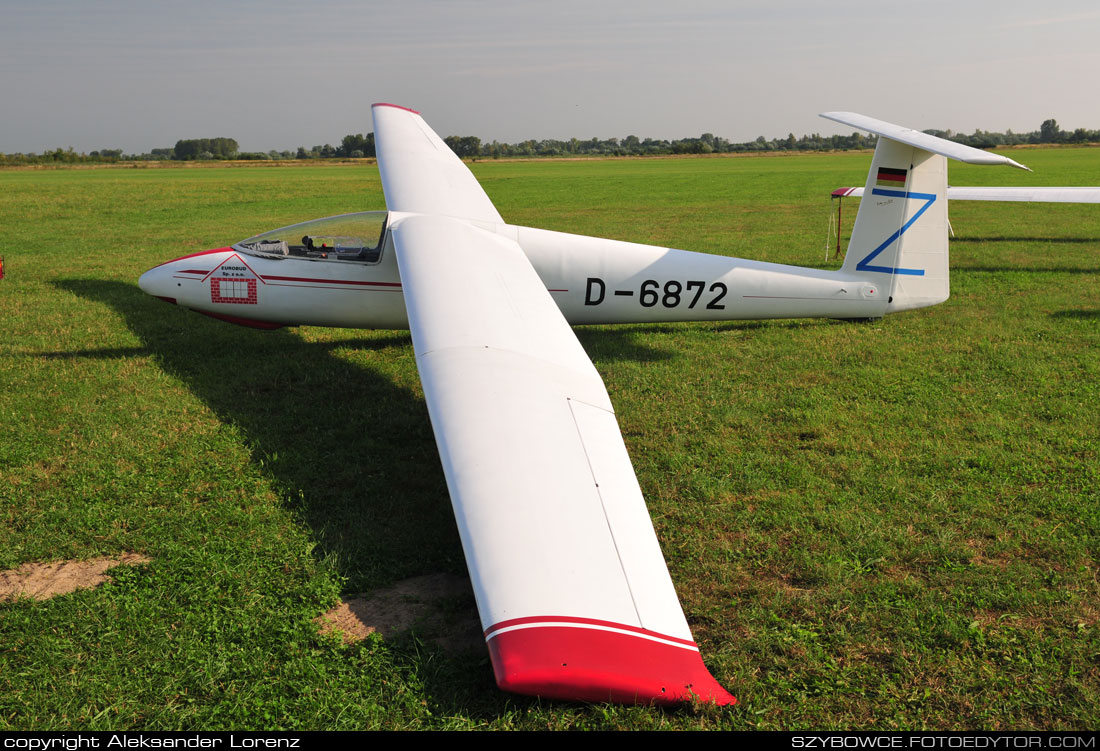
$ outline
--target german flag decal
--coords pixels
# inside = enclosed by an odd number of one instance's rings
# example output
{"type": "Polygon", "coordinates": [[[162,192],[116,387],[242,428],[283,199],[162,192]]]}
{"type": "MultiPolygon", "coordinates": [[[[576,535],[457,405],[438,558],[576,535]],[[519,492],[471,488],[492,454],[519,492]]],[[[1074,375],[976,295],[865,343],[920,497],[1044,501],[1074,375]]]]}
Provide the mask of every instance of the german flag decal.
{"type": "Polygon", "coordinates": [[[878,170],[876,181],[876,186],[881,187],[902,189],[905,185],[907,173],[906,169],[887,168],[883,167],[878,170]]]}

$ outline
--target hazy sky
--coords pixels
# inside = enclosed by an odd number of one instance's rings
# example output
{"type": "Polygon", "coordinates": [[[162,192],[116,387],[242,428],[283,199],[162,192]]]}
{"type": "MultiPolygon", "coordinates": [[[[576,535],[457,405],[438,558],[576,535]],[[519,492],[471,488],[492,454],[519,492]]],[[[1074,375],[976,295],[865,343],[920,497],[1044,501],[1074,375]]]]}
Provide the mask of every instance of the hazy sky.
{"type": "Polygon", "coordinates": [[[397,0],[389,2],[246,0],[0,0],[0,152],[116,148],[139,153],[184,138],[232,136],[244,151],[338,143],[344,134],[372,131],[369,103],[385,100],[418,109],[441,135],[470,135],[512,142],[528,138],[687,137],[709,132],[737,141],[815,132],[827,134],[852,130],[815,117],[824,110],[851,110],[912,127],[1030,131],[1051,116],[1064,128],[1100,128],[1100,7],[1095,0],[926,0],[921,3],[838,0],[674,0],[559,0],[547,3],[518,0],[397,0]]]}

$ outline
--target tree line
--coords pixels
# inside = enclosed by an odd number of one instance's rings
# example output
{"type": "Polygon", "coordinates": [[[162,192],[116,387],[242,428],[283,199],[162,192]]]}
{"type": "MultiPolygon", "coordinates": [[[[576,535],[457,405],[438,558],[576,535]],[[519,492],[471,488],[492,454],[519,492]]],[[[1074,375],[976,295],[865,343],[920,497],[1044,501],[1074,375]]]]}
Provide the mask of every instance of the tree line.
{"type": "MultiPolygon", "coordinates": [[[[515,143],[485,142],[475,136],[447,136],[444,140],[457,155],[464,158],[550,157],[563,156],[633,156],[791,151],[827,151],[865,149],[875,146],[876,136],[854,132],[847,136],[795,135],[770,139],[760,136],[751,141],[738,143],[706,132],[696,138],[665,140],[630,136],[608,139],[528,140],[515,143]]],[[[124,154],[121,149],[103,149],[86,153],[58,148],[38,154],[30,153],[0,154],[0,165],[81,163],[85,162],[317,159],[370,158],[376,156],[373,133],[345,135],[337,146],[326,144],[281,151],[243,152],[234,138],[179,139],[174,147],[156,148],[145,154],[124,154]]],[[[1031,144],[1080,144],[1100,142],[1100,130],[1079,129],[1063,131],[1054,119],[1046,119],[1038,130],[1027,133],[976,131],[971,134],[956,133],[950,130],[929,129],[924,132],[977,148],[1031,144]]]]}

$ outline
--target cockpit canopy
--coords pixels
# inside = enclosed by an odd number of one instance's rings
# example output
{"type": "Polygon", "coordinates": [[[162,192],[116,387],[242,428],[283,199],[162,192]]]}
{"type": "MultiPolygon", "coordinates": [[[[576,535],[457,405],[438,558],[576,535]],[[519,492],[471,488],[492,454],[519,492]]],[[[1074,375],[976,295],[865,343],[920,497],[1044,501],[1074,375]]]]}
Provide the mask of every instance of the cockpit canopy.
{"type": "Polygon", "coordinates": [[[234,248],[248,254],[266,257],[295,257],[326,261],[350,261],[371,264],[378,263],[381,258],[387,215],[387,211],[374,211],[340,215],[292,225],[260,234],[237,243],[234,248]]]}

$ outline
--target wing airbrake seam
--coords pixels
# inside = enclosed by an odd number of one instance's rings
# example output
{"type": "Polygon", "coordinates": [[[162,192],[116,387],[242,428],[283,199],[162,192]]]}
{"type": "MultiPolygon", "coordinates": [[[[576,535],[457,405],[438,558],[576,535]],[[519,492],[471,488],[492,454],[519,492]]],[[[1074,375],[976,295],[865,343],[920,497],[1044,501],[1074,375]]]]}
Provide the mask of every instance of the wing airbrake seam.
{"type": "MultiPolygon", "coordinates": [[[[623,559],[622,552],[611,521],[608,508],[595,471],[591,454],[585,442],[584,435],[578,422],[572,398],[567,397],[571,415],[592,479],[601,507],[615,553],[621,567],[624,580],[639,623],[644,626],[645,620],[641,614],[631,581],[623,559]]],[[[599,408],[594,405],[588,404],[590,408],[599,408]]],[[[614,416],[613,411],[603,410],[614,416]]],[[[581,404],[585,403],[577,400],[581,404]]]]}

